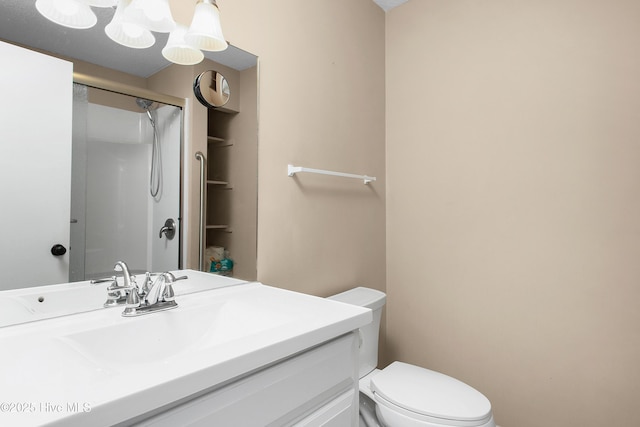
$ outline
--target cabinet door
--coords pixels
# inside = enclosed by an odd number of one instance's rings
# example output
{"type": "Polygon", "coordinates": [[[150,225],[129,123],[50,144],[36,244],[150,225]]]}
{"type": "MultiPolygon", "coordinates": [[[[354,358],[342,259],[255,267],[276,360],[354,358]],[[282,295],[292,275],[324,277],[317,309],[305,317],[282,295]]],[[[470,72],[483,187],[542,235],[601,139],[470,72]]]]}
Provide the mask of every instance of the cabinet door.
{"type": "Polygon", "coordinates": [[[357,417],[357,349],[356,334],[350,333],[226,385],[162,413],[139,422],[136,426],[172,427],[177,426],[207,427],[212,426],[270,427],[291,426],[350,426],[357,417]]]}
{"type": "Polygon", "coordinates": [[[2,97],[0,104],[0,115],[2,122],[0,129],[0,221],[3,231],[0,242],[4,278],[0,285],[0,290],[5,289],[68,282],[69,250],[72,118],[72,95],[73,71],[71,63],[9,44],[0,41],[0,57],[4,59],[0,71],[0,90],[2,97]],[[52,246],[63,245],[67,253],[55,257],[52,253],[52,246]]]}
{"type": "Polygon", "coordinates": [[[353,390],[349,390],[321,408],[313,414],[301,421],[295,424],[295,427],[343,427],[353,425],[353,406],[354,396],[357,391],[353,390]]]}

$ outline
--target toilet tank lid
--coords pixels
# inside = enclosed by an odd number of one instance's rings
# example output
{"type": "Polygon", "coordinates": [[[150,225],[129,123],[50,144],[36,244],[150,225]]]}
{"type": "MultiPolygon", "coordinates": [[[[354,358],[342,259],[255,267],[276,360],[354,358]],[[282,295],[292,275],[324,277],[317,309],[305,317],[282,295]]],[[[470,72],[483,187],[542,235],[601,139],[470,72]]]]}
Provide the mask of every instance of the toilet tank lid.
{"type": "Polygon", "coordinates": [[[397,406],[419,414],[443,419],[459,421],[473,421],[488,420],[492,415],[491,404],[485,396],[470,386],[456,379],[443,374],[413,365],[400,362],[394,362],[372,378],[370,383],[372,392],[397,406]]]}
{"type": "Polygon", "coordinates": [[[345,303],[368,308],[374,310],[384,306],[386,299],[386,293],[374,289],[363,287],[357,287],[341,293],[328,297],[330,299],[345,303]]]}

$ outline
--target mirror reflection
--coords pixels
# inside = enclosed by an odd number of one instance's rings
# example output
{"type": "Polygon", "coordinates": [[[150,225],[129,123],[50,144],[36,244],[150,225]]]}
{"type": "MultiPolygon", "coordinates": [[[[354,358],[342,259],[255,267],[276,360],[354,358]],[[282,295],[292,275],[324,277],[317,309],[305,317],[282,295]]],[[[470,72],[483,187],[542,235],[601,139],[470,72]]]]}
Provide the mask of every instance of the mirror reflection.
{"type": "MultiPolygon", "coordinates": [[[[54,284],[114,275],[113,264],[120,259],[127,261],[135,273],[146,270],[156,271],[197,267],[197,250],[192,247],[197,239],[198,181],[195,174],[187,175],[187,169],[197,170],[194,152],[203,151],[208,159],[205,208],[205,270],[209,271],[221,247],[223,256],[233,260],[233,277],[249,280],[256,279],[257,154],[257,57],[231,45],[224,53],[214,53],[197,67],[165,64],[154,74],[123,76],[103,65],[122,64],[119,51],[113,49],[101,52],[99,68],[86,61],[77,48],[50,54],[43,45],[57,38],[72,46],[82,35],[71,31],[63,33],[28,15],[30,8],[18,1],[16,7],[0,6],[3,18],[0,35],[1,55],[12,60],[0,70],[0,81],[4,101],[1,113],[13,126],[4,126],[0,175],[4,183],[1,196],[5,206],[0,219],[17,234],[3,239],[0,250],[9,268],[0,290],[54,284]],[[158,91],[183,99],[193,95],[193,79],[207,69],[221,70],[225,77],[218,87],[228,87],[231,95],[223,107],[212,113],[193,113],[202,106],[190,102],[193,123],[184,124],[181,108],[150,101],[145,97],[111,93],[87,87],[88,102],[83,106],[75,102],[71,76],[74,71],[108,80],[112,74],[126,85],[149,92],[158,91]],[[33,46],[47,57],[61,57],[72,62],[61,79],[53,78],[59,64],[35,64],[15,52],[34,52],[17,46],[33,46]],[[154,193],[160,194],[162,203],[170,200],[173,211],[153,210],[154,193]],[[176,72],[168,70],[185,80],[169,86],[163,74],[170,67],[182,67],[176,72]],[[117,222],[128,216],[135,217],[144,212],[147,222],[125,225],[117,222]],[[156,261],[156,243],[164,249],[174,246],[162,264],[156,261]],[[9,22],[32,22],[35,30],[27,34],[9,22]],[[192,139],[189,151],[185,151],[181,139],[187,125],[192,139]],[[172,219],[176,225],[175,237],[171,240],[162,230],[172,219]],[[55,148],[54,142],[68,138],[70,144],[72,132],[74,147],[55,148]],[[77,115],[83,108],[88,118],[97,117],[95,125],[79,120],[77,115]],[[78,127],[83,128],[87,144],[76,146],[78,127]],[[37,154],[46,159],[37,166],[31,165],[31,157],[37,154]],[[165,169],[171,164],[179,170],[175,180],[165,169]],[[78,157],[85,158],[84,166],[72,172],[71,163],[82,164],[78,157]],[[135,158],[143,158],[143,151],[146,163],[131,167],[135,158]],[[135,127],[138,139],[134,142],[127,130],[135,127]],[[190,198],[183,213],[180,208],[188,193],[190,198]],[[48,236],[35,245],[30,238],[48,236]],[[171,136],[170,143],[165,134],[174,133],[177,128],[179,137],[171,136]],[[126,255],[128,249],[135,250],[138,256],[126,255]],[[121,188],[110,194],[106,186],[121,188]],[[125,183],[133,176],[135,185],[125,183]],[[151,172],[162,169],[161,175],[151,172]]],[[[136,63],[153,63],[157,52],[135,51],[136,63]]]]}
{"type": "Polygon", "coordinates": [[[213,70],[207,70],[197,76],[194,82],[194,94],[201,104],[208,108],[217,108],[226,105],[230,98],[230,90],[228,82],[222,74],[213,70]]]}
{"type": "Polygon", "coordinates": [[[175,225],[180,218],[180,166],[182,110],[178,107],[80,85],[74,83],[70,237],[69,278],[74,281],[104,278],[112,275],[115,261],[126,260],[132,273],[175,270],[179,268],[180,228],[175,225]]]}

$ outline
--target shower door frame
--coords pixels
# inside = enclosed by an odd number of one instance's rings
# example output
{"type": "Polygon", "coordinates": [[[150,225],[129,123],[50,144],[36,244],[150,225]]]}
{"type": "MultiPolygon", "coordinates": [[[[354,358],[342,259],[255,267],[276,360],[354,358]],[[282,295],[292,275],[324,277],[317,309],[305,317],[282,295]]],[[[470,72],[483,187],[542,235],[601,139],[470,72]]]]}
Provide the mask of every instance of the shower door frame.
{"type": "Polygon", "coordinates": [[[185,221],[187,210],[185,204],[184,189],[185,175],[184,177],[185,125],[184,127],[186,99],[180,98],[137,87],[115,82],[110,80],[92,76],[77,72],[73,72],[73,82],[94,88],[129,96],[148,99],[148,100],[180,108],[181,109],[180,122],[180,145],[179,174],[180,178],[179,189],[179,217],[177,218],[178,238],[178,269],[182,269],[184,264],[185,230],[185,221]]]}

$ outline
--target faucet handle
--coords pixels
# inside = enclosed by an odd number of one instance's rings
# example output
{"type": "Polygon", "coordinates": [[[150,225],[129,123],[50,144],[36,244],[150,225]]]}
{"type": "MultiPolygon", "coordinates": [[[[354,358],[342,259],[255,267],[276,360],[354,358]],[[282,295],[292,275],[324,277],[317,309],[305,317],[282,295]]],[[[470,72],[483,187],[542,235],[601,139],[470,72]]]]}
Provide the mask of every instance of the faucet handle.
{"type": "Polygon", "coordinates": [[[139,290],[139,287],[137,283],[135,275],[131,275],[130,278],[129,282],[132,289],[139,290]]]}
{"type": "Polygon", "coordinates": [[[158,273],[146,272],[145,275],[144,283],[143,284],[140,288],[140,295],[143,296],[145,295],[151,290],[154,280],[153,278],[158,276],[162,273],[158,273]]]}
{"type": "Polygon", "coordinates": [[[187,277],[186,275],[177,277],[172,273],[168,271],[163,273],[162,273],[165,277],[167,279],[167,283],[175,283],[176,281],[188,279],[188,275],[187,277]]]}
{"type": "Polygon", "coordinates": [[[171,283],[167,283],[165,286],[165,292],[164,290],[163,300],[167,302],[174,301],[175,301],[175,294],[171,283]]]}
{"type": "Polygon", "coordinates": [[[167,282],[165,274],[160,274],[153,282],[151,287],[144,297],[146,304],[155,304],[162,299],[167,282]]]}
{"type": "Polygon", "coordinates": [[[122,312],[122,316],[129,317],[136,316],[138,311],[141,306],[141,302],[136,288],[134,287],[128,294],[126,299],[126,303],[124,311],[122,312]]]}
{"type": "Polygon", "coordinates": [[[141,304],[140,298],[138,294],[137,289],[133,287],[127,296],[126,303],[126,307],[129,308],[136,308],[140,306],[141,304]]]}
{"type": "Polygon", "coordinates": [[[146,295],[149,291],[152,283],[151,274],[150,272],[146,272],[144,282],[141,288],[141,292],[139,292],[143,295],[146,295]]]}

